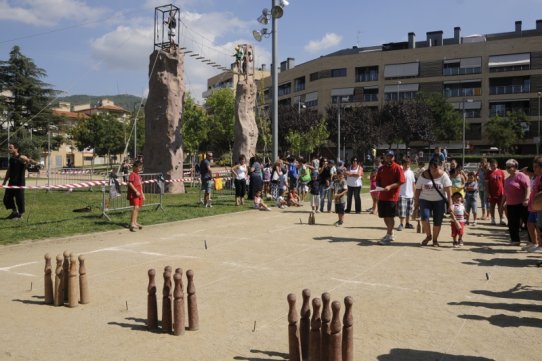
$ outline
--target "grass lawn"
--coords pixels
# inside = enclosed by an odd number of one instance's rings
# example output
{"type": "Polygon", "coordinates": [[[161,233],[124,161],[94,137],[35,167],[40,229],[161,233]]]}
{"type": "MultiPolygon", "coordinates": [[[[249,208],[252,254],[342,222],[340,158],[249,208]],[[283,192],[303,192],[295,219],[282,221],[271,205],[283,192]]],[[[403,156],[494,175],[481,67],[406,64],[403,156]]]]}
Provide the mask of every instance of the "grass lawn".
{"type": "MultiPolygon", "coordinates": [[[[4,219],[9,215],[9,211],[4,209],[4,214],[0,213],[0,244],[17,243],[24,240],[28,240],[69,236],[79,234],[119,229],[127,229],[129,224],[130,210],[119,211],[110,213],[111,221],[103,217],[101,209],[102,195],[101,188],[95,187],[92,192],[87,189],[75,190],[71,192],[61,191],[29,190],[25,191],[26,211],[21,220],[17,221],[4,219]],[[91,212],[85,213],[77,213],[72,210],[91,206],[91,212]]],[[[187,187],[187,194],[165,194],[163,200],[164,211],[151,207],[143,207],[139,216],[139,222],[144,225],[156,224],[206,216],[241,211],[249,209],[252,202],[245,202],[245,206],[239,207],[235,206],[234,196],[229,191],[215,192],[213,198],[213,208],[203,208],[199,202],[199,190],[187,187]]]]}

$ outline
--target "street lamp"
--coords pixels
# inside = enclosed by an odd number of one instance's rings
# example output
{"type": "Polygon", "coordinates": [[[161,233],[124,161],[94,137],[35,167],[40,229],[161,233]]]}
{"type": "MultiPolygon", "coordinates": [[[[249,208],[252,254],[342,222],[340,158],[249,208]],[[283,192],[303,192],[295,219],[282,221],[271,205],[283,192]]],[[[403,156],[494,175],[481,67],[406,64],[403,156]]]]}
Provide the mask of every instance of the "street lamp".
{"type": "Polygon", "coordinates": [[[541,98],[542,92],[539,91],[537,94],[538,96],[538,135],[536,145],[536,154],[538,157],[539,153],[540,140],[541,132],[541,98]]]}
{"type": "Polygon", "coordinates": [[[341,144],[341,104],[342,96],[338,96],[337,98],[338,104],[338,116],[337,125],[338,129],[337,144],[337,162],[341,161],[340,155],[341,151],[340,152],[341,144]]]}
{"type": "Polygon", "coordinates": [[[471,103],[474,101],[471,99],[463,99],[462,103],[463,117],[463,123],[462,142],[462,167],[464,167],[465,163],[465,158],[466,138],[466,113],[465,104],[466,102],[471,103]]]}
{"type": "MultiPolygon", "coordinates": [[[[272,42],[272,65],[271,69],[272,73],[272,159],[275,160],[278,158],[278,96],[277,49],[277,19],[283,17],[283,8],[290,3],[286,0],[271,0],[271,10],[263,9],[261,16],[257,20],[262,24],[266,25],[271,18],[272,30],[271,29],[272,42]]],[[[269,31],[265,28],[260,31],[253,31],[253,36],[257,41],[261,41],[262,37],[266,37],[269,36],[269,31]]]]}
{"type": "Polygon", "coordinates": [[[305,109],[306,109],[306,104],[300,101],[298,101],[298,122],[300,122],[300,113],[302,108],[305,109]]]}
{"type": "Polygon", "coordinates": [[[400,86],[402,83],[403,82],[399,81],[397,83],[397,102],[399,102],[400,98],[400,86]]]}

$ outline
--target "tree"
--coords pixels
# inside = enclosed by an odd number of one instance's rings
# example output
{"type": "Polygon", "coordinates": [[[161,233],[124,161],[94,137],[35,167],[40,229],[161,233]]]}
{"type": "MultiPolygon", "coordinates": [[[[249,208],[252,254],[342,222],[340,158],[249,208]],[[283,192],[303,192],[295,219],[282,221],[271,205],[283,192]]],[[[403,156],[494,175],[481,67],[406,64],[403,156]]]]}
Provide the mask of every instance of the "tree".
{"type": "Polygon", "coordinates": [[[321,119],[316,126],[310,127],[303,132],[296,130],[290,130],[287,134],[285,138],[288,144],[290,152],[297,155],[301,155],[303,153],[309,155],[315,151],[319,146],[326,143],[329,139],[329,133],[327,129],[327,125],[325,119],[321,119]]]}
{"type": "Polygon", "coordinates": [[[208,146],[217,153],[224,153],[230,151],[234,141],[235,107],[235,97],[231,89],[225,88],[212,93],[207,99],[206,104],[209,128],[208,138],[208,146]]]}
{"type": "Polygon", "coordinates": [[[197,154],[198,151],[207,140],[210,129],[208,120],[204,109],[196,103],[189,93],[186,93],[184,98],[182,120],[181,118],[182,126],[183,150],[192,154],[197,154]]]}
{"type": "Polygon", "coordinates": [[[77,148],[81,151],[89,148],[94,150],[94,154],[100,156],[109,156],[113,154],[118,154],[123,152],[125,144],[124,131],[124,124],[118,120],[113,116],[109,114],[94,114],[89,119],[83,120],[74,128],[72,129],[71,134],[76,144],[77,148]]]}
{"type": "MultiPolygon", "coordinates": [[[[18,46],[14,46],[7,61],[0,61],[0,91],[9,91],[11,96],[0,98],[0,103],[4,103],[0,106],[9,113],[10,122],[16,133],[22,130],[24,126],[32,127],[38,137],[45,137],[49,124],[55,124],[59,122],[59,118],[52,116],[50,109],[48,107],[53,98],[59,93],[50,87],[50,85],[41,80],[46,77],[46,71],[35,64],[32,59],[27,57],[22,54],[18,46]]],[[[24,132],[19,137],[25,137],[24,132]]]]}
{"type": "Polygon", "coordinates": [[[426,93],[422,92],[417,94],[416,100],[427,105],[432,113],[433,119],[432,127],[433,139],[428,139],[428,142],[447,140],[456,140],[461,139],[462,133],[462,115],[458,112],[453,107],[441,93],[426,93]]]}
{"type": "Polygon", "coordinates": [[[522,123],[527,122],[527,116],[522,112],[515,112],[511,113],[509,112],[504,117],[498,116],[491,118],[485,125],[485,130],[487,137],[492,144],[498,144],[501,149],[505,152],[507,152],[511,146],[523,137],[523,132],[522,123]]]}

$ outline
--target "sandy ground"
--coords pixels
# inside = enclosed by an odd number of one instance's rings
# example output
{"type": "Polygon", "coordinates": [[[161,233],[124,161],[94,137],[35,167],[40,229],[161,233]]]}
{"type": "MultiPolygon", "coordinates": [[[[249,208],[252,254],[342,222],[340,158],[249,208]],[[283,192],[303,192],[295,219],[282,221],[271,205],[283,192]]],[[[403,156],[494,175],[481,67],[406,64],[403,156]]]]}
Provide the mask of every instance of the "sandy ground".
{"type": "MultiPolygon", "coordinates": [[[[308,216],[306,207],[266,212],[256,210],[149,227],[135,233],[124,230],[0,247],[0,360],[288,360],[287,313],[287,293],[297,293],[299,310],[302,289],[308,288],[318,297],[325,291],[330,292],[333,300],[342,301],[346,295],[354,297],[355,360],[444,360],[451,361],[483,360],[516,361],[540,360],[542,352],[542,268],[535,267],[541,256],[520,252],[518,247],[507,247],[506,228],[490,226],[486,221],[468,229],[464,249],[451,249],[448,224],[443,229],[440,248],[418,247],[422,237],[413,230],[397,232],[396,241],[390,246],[377,246],[376,242],[384,233],[383,222],[373,215],[347,215],[343,227],[334,227],[336,214],[318,214],[316,226],[306,225],[308,216]],[[150,332],[146,329],[147,269],[156,268],[159,276],[166,265],[194,270],[201,330],[178,336],[150,332]],[[92,303],[73,308],[43,305],[43,256],[47,252],[54,256],[66,250],[86,255],[92,303]]],[[[161,295],[162,278],[157,281],[161,295]]]]}

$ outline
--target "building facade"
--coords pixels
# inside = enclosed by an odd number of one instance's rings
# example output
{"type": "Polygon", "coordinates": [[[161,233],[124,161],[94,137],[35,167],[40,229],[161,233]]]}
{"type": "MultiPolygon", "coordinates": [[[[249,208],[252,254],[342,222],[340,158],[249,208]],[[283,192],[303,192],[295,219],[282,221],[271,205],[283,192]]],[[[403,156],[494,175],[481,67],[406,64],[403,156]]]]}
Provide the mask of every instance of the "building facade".
{"type": "MultiPolygon", "coordinates": [[[[490,143],[484,133],[484,124],[492,117],[515,111],[523,111],[529,118],[524,127],[524,138],[516,145],[519,153],[535,153],[535,145],[539,138],[540,96],[542,89],[542,20],[537,20],[535,29],[523,30],[521,21],[516,21],[514,31],[493,34],[462,36],[460,27],[455,27],[453,37],[443,38],[443,31],[426,32],[426,38],[418,42],[414,33],[408,33],[408,41],[369,47],[352,47],[294,66],[292,58],[281,64],[278,87],[279,105],[288,105],[298,108],[299,104],[323,114],[330,104],[357,106],[380,107],[387,101],[411,99],[419,92],[437,92],[443,94],[458,111],[464,113],[467,127],[466,136],[467,150],[477,153],[495,145],[490,143]]],[[[265,100],[268,105],[271,101],[271,78],[265,78],[265,100]]],[[[441,144],[453,148],[461,148],[461,143],[441,144]]]]}

